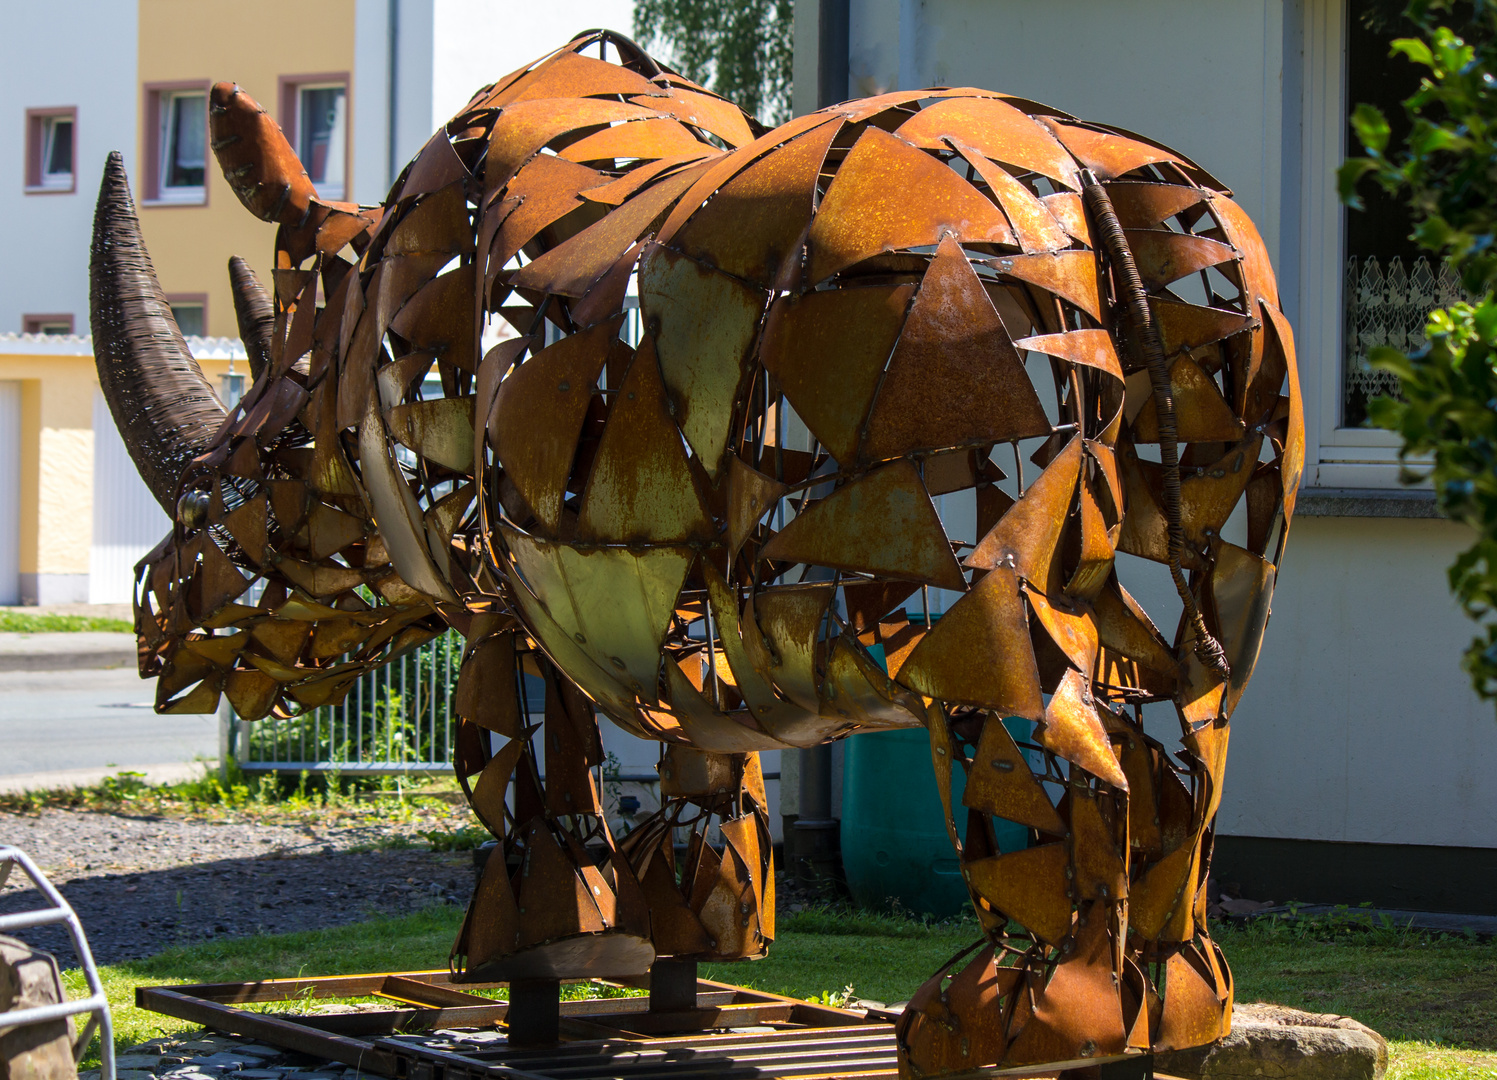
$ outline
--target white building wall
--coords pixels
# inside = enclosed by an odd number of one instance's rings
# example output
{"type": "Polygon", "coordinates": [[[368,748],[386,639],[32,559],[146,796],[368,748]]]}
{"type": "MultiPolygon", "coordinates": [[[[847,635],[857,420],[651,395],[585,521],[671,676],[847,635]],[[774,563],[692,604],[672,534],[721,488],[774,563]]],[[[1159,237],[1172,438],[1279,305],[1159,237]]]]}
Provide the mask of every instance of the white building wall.
{"type": "Polygon", "coordinates": [[[23,314],[71,313],[76,333],[88,333],[88,259],[93,205],[107,152],[121,149],[132,172],[136,107],[137,20],[135,3],[98,3],[93,0],[51,0],[44,4],[13,0],[0,0],[0,25],[7,40],[28,45],[7,50],[0,72],[0,221],[5,241],[5,258],[0,263],[0,334],[21,332],[23,314]],[[26,109],[75,106],[75,193],[25,195],[26,109]],[[119,132],[131,133],[125,145],[120,142],[119,132]]]}
{"type": "Polygon", "coordinates": [[[396,153],[393,180],[430,138],[438,125],[433,123],[432,98],[435,64],[436,0],[396,0],[399,8],[396,53],[396,111],[394,126],[396,153]]]}
{"type": "Polygon", "coordinates": [[[390,99],[390,26],[392,5],[398,0],[355,0],[354,65],[351,81],[352,152],[353,168],[349,199],[362,204],[382,203],[390,185],[391,148],[388,115],[390,99]]]}
{"type": "Polygon", "coordinates": [[[1277,262],[1281,132],[1280,86],[1283,66],[1284,8],[1283,0],[1235,0],[1231,3],[1203,4],[1189,0],[1131,0],[1125,3],[1100,3],[1095,0],[1051,0],[995,3],[990,0],[850,0],[849,96],[934,85],[971,85],[1027,97],[1091,121],[1117,125],[1171,145],[1225,182],[1257,224],[1277,262]]]}
{"type": "Polygon", "coordinates": [[[632,37],[634,0],[548,0],[544,3],[533,3],[528,0],[433,0],[433,51],[430,131],[449,120],[482,87],[560,47],[581,31],[605,27],[632,37]]]}
{"type": "Polygon", "coordinates": [[[1497,721],[1492,704],[1477,700],[1459,658],[1476,631],[1449,594],[1444,570],[1473,537],[1464,526],[1437,520],[1300,517],[1293,524],[1260,661],[1234,719],[1227,780],[1218,828],[1223,834],[1295,839],[1497,847],[1497,721]]]}
{"type": "Polygon", "coordinates": [[[543,5],[513,0],[356,0],[354,103],[354,199],[364,203],[381,203],[395,177],[441,125],[445,124],[482,87],[560,47],[582,30],[603,27],[631,35],[634,0],[554,0],[543,5]],[[392,66],[395,85],[394,151],[392,172],[390,107],[392,66]],[[397,41],[392,59],[390,43],[392,27],[397,41]]]}

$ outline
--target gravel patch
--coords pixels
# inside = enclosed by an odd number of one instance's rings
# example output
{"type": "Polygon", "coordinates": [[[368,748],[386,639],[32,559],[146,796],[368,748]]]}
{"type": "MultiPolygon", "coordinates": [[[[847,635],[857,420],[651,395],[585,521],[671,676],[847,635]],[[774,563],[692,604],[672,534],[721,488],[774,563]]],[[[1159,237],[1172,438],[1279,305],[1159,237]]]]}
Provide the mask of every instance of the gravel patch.
{"type": "MultiPolygon", "coordinates": [[[[403,832],[399,827],[380,824],[325,827],[230,823],[51,809],[34,816],[0,814],[0,842],[22,847],[51,879],[79,915],[96,961],[105,964],[145,957],[169,947],[218,938],[299,931],[358,922],[378,914],[404,914],[434,903],[465,904],[474,886],[473,863],[469,852],[436,853],[421,849],[379,850],[403,832]]],[[[40,907],[44,901],[17,872],[0,892],[0,914],[40,907]]],[[[56,953],[64,967],[75,963],[66,932],[57,926],[29,930],[25,938],[36,947],[56,953]]]]}

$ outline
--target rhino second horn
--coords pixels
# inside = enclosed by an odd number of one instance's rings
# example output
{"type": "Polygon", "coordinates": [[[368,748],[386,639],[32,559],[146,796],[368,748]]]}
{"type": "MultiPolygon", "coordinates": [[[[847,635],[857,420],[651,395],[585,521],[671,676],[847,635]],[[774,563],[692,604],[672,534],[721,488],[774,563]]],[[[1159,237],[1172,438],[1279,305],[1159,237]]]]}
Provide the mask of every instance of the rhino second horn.
{"type": "Polygon", "coordinates": [[[225,410],[190,351],[174,319],[144,243],[120,153],[112,151],[106,163],[95,212],[90,265],[90,312],[95,357],[101,388],[127,448],[147,486],[169,515],[174,515],[180,478],[189,462],[207,449],[225,417],[225,410]]]}
{"type": "Polygon", "coordinates": [[[268,295],[247,262],[239,256],[232,256],[228,264],[236,318],[241,339],[245,347],[250,368],[252,382],[259,379],[271,360],[275,321],[274,308],[268,295]]]}

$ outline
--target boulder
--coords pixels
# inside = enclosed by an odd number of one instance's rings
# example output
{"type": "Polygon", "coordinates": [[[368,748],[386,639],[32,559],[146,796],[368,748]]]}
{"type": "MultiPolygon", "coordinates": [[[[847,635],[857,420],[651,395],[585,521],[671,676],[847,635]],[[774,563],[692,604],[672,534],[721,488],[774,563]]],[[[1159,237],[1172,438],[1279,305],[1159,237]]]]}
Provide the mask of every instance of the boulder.
{"type": "MultiPolygon", "coordinates": [[[[65,1019],[43,1024],[0,1030],[0,1080],[74,1080],[76,1072],[72,1054],[73,1033],[70,1020],[65,1019]]],[[[16,939],[0,936],[0,1013],[66,1001],[56,959],[49,954],[35,950],[16,939]]]]}
{"type": "Polygon", "coordinates": [[[1190,1080],[1381,1080],[1387,1070],[1387,1043],[1378,1033],[1350,1018],[1329,1014],[1313,1014],[1273,1004],[1240,1004],[1233,1009],[1231,1033],[1214,1043],[1186,1050],[1155,1054],[1155,1068],[1159,1074],[1190,1080]]]}

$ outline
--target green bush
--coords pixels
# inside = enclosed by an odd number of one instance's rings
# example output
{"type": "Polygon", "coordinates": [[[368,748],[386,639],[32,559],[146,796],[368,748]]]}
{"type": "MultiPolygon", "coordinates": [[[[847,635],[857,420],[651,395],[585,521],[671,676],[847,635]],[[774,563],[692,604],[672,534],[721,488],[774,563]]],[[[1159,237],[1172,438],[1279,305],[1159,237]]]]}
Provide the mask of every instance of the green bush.
{"type": "Polygon", "coordinates": [[[1415,224],[1412,239],[1453,266],[1478,302],[1433,311],[1427,326],[1428,347],[1408,355],[1388,346],[1372,350],[1369,361],[1400,376],[1401,399],[1377,398],[1368,406],[1372,422],[1400,434],[1407,481],[1430,477],[1441,513],[1474,529],[1478,538],[1449,568],[1450,587],[1482,632],[1465,652],[1464,663],[1480,696],[1497,699],[1497,364],[1497,244],[1497,31],[1497,8],[1487,0],[1458,4],[1451,0],[1412,0],[1404,16],[1420,35],[1396,40],[1392,49],[1427,70],[1417,91],[1403,102],[1409,125],[1408,136],[1392,147],[1389,118],[1370,105],[1357,105],[1351,123],[1366,155],[1349,159],[1340,169],[1340,194],[1350,208],[1361,209],[1358,187],[1370,181],[1408,202],[1415,224]],[[1409,468],[1411,456],[1433,462],[1409,468]]]}

